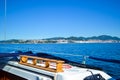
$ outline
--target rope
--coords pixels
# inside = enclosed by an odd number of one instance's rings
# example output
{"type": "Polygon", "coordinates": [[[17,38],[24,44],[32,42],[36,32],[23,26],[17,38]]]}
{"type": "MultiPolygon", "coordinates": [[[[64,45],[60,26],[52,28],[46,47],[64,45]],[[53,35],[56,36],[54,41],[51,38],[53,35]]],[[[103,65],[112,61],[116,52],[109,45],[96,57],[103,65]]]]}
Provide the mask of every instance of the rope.
{"type": "Polygon", "coordinates": [[[70,54],[66,53],[68,54],[64,53],[60,53],[52,52],[47,52],[51,54],[52,54],[56,55],[55,54],[67,56],[74,56],[83,57],[83,59],[82,64],[86,64],[86,60],[87,58],[100,61],[108,62],[120,64],[120,60],[111,59],[99,58],[90,56],[80,55],[70,54]]]}
{"type": "Polygon", "coordinates": [[[100,60],[98,61],[110,62],[120,64],[120,60],[110,59],[100,58],[89,56],[89,59],[100,60]]]}
{"type": "MultiPolygon", "coordinates": [[[[109,59],[101,58],[93,57],[93,56],[79,55],[73,54],[63,53],[51,52],[41,51],[42,53],[46,53],[56,55],[70,56],[82,57],[83,59],[82,63],[85,64],[87,58],[91,59],[96,60],[107,62],[117,63],[120,64],[120,60],[109,59]]],[[[15,48],[11,47],[13,48],[9,47],[0,47],[1,48],[3,48],[16,51],[21,49],[22,48],[15,48]]],[[[27,49],[22,49],[22,52],[23,51],[27,51],[31,49],[29,48],[26,50],[27,49]]],[[[39,52],[39,50],[31,50],[34,52],[39,52]]]]}
{"type": "MultiPolygon", "coordinates": [[[[40,51],[44,53],[54,54],[67,56],[78,56],[81,57],[79,56],[83,57],[86,55],[79,55],[66,53],[62,53],[52,52],[40,51]]],[[[35,50],[33,51],[37,51],[39,50],[35,50]]],[[[88,57],[90,56],[85,56],[88,57]]]]}
{"type": "Polygon", "coordinates": [[[6,22],[7,18],[6,14],[7,10],[7,1],[5,0],[5,5],[4,16],[5,14],[4,21],[4,25],[5,23],[4,28],[4,38],[6,41],[6,25],[7,27],[6,22]]]}

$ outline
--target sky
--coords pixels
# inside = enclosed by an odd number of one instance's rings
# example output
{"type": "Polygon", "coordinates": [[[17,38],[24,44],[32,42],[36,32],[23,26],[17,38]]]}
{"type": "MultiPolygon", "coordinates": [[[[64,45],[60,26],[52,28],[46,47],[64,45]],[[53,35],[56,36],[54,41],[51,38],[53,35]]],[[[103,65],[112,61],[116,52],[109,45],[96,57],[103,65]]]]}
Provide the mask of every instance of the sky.
{"type": "Polygon", "coordinates": [[[108,35],[120,37],[120,0],[6,0],[6,18],[5,15],[5,0],[0,0],[0,40],[9,39],[39,39],[55,37],[67,37],[74,36],[78,37],[80,36],[87,37],[103,35],[108,35]]]}

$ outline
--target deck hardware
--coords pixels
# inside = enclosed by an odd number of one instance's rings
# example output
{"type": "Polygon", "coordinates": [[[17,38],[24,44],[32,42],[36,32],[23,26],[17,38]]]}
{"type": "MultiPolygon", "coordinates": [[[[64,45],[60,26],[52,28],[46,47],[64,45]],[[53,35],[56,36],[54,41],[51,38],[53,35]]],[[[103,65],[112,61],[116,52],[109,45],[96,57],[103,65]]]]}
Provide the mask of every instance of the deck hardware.
{"type": "Polygon", "coordinates": [[[20,56],[20,63],[19,61],[20,64],[32,67],[36,68],[41,69],[52,72],[63,72],[63,68],[62,70],[64,62],[65,61],[51,59],[38,57],[33,56],[21,55],[20,56]],[[57,68],[52,68],[51,69],[50,64],[53,63],[57,66],[54,66],[57,68]],[[43,61],[44,65],[44,66],[39,65],[37,64],[41,64],[37,62],[41,62],[39,61],[43,61]],[[31,62],[30,64],[28,60],[31,60],[31,62]]]}

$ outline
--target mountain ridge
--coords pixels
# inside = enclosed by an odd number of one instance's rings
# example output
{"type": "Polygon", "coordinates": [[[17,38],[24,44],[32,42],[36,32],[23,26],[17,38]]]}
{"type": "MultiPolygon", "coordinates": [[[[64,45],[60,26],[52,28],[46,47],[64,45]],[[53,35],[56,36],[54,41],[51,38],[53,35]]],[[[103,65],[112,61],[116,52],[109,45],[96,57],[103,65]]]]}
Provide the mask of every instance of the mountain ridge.
{"type": "Polygon", "coordinates": [[[101,36],[97,36],[87,37],[77,37],[73,36],[65,38],[66,37],[58,37],[48,38],[45,39],[49,40],[54,40],[52,39],[56,40],[59,39],[63,39],[70,40],[68,39],[72,40],[70,39],[75,40],[87,40],[91,39],[102,40],[111,40],[109,39],[116,40],[120,40],[120,38],[115,36],[103,35],[99,35],[101,36]]]}
{"type": "Polygon", "coordinates": [[[16,39],[4,40],[0,41],[1,45],[3,43],[120,43],[120,38],[115,36],[104,35],[100,35],[100,36],[84,37],[79,36],[81,37],[70,36],[72,37],[57,37],[42,39],[31,39],[27,40],[21,39],[16,39]]]}

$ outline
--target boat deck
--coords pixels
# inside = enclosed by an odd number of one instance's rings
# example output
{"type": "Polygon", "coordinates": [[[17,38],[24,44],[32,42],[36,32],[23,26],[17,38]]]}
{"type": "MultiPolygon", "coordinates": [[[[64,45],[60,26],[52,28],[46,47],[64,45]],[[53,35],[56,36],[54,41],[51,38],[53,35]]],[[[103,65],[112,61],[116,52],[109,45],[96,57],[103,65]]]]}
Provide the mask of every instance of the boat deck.
{"type": "MultiPolygon", "coordinates": [[[[32,56],[32,57],[30,56],[22,55],[19,61],[8,61],[4,67],[1,69],[4,71],[23,78],[23,80],[25,79],[30,80],[85,80],[85,78],[95,75],[93,76],[96,76],[97,78],[97,74],[99,78],[102,75],[103,76],[105,80],[111,79],[111,77],[104,72],[99,70],[97,70],[86,68],[79,67],[64,63],[64,62],[60,60],[56,60],[43,58],[32,56]]],[[[4,80],[13,80],[14,78],[10,79],[3,79],[4,80]]],[[[20,80],[22,79],[18,79],[16,80],[20,80]]],[[[2,80],[2,77],[1,79],[2,80]]]]}
{"type": "Polygon", "coordinates": [[[13,74],[6,72],[2,70],[0,70],[0,80],[14,80],[12,79],[17,80],[28,80],[26,79],[13,74]]]}

